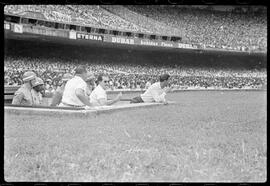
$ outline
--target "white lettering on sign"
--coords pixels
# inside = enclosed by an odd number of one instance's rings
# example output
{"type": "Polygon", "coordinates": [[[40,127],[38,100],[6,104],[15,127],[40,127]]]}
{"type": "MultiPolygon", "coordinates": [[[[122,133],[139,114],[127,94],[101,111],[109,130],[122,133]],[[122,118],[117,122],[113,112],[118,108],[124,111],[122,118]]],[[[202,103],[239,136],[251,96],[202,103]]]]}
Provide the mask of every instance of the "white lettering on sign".
{"type": "Polygon", "coordinates": [[[157,46],[158,46],[158,43],[156,42],[149,41],[145,41],[141,40],[141,44],[144,45],[157,46]]]}
{"type": "Polygon", "coordinates": [[[167,43],[161,42],[161,46],[168,47],[173,47],[173,44],[169,43],[167,43]]]}
{"type": "Polygon", "coordinates": [[[93,35],[87,34],[77,33],[77,38],[80,39],[95,40],[100,41],[104,40],[102,38],[102,36],[97,35],[93,35]]]}
{"type": "Polygon", "coordinates": [[[112,42],[114,43],[129,44],[134,44],[134,39],[122,38],[116,37],[112,37],[112,42]]]}
{"type": "Polygon", "coordinates": [[[188,44],[178,43],[178,47],[181,48],[193,48],[192,45],[188,44]]]}

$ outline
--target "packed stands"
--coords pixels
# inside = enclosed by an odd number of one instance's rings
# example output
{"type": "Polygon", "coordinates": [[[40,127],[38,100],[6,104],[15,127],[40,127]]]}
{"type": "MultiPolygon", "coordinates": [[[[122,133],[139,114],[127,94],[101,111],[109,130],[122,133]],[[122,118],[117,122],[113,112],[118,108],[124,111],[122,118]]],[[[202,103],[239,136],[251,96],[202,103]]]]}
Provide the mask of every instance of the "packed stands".
{"type": "Polygon", "coordinates": [[[102,5],[101,7],[110,12],[121,17],[126,20],[148,30],[151,33],[158,34],[156,35],[173,36],[177,36],[181,37],[185,35],[181,29],[177,28],[176,29],[176,25],[169,25],[160,21],[145,15],[146,14],[141,14],[140,12],[132,11],[128,8],[125,6],[116,5],[112,6],[106,5],[102,5]]]}
{"type": "Polygon", "coordinates": [[[45,16],[47,20],[68,23],[92,26],[98,28],[112,29],[126,31],[137,32],[161,35],[180,36],[184,43],[198,44],[203,48],[213,48],[229,50],[246,51],[267,51],[267,20],[266,11],[260,13],[256,12],[251,12],[216,11],[207,9],[190,8],[178,6],[156,5],[157,6],[149,5],[144,6],[136,5],[115,6],[79,5],[9,5],[4,8],[6,13],[20,15],[28,11],[41,13],[45,16]]]}
{"type": "Polygon", "coordinates": [[[51,59],[49,60],[33,58],[19,58],[5,57],[5,85],[14,86],[22,84],[22,74],[27,70],[32,70],[38,74],[46,83],[45,88],[49,91],[54,92],[59,84],[64,73],[68,72],[72,73],[78,64],[88,64],[88,70],[94,73],[96,77],[101,73],[105,73],[110,75],[110,81],[111,89],[144,89],[147,82],[150,81],[154,82],[158,80],[158,76],[163,73],[168,73],[172,76],[171,83],[175,88],[216,88],[214,89],[223,88],[259,88],[266,85],[266,80],[267,78],[265,70],[239,70],[225,69],[203,68],[193,68],[177,66],[173,68],[168,66],[161,66],[157,67],[150,65],[120,64],[103,64],[97,61],[90,64],[85,61],[76,62],[74,61],[63,61],[59,59],[51,59]]]}
{"type": "Polygon", "coordinates": [[[218,48],[223,49],[230,49],[246,51],[267,50],[267,16],[265,12],[260,14],[252,12],[240,13],[213,11],[203,9],[187,8],[183,8],[168,6],[152,6],[126,5],[127,8],[137,13],[166,24],[172,27],[176,27],[186,35],[182,36],[190,43],[197,43],[204,47],[218,48]]]}
{"type": "Polygon", "coordinates": [[[91,26],[98,28],[117,29],[117,30],[138,32],[136,31],[144,32],[148,32],[148,30],[141,28],[136,25],[125,20],[103,9],[96,5],[9,5],[4,7],[5,12],[17,15],[20,15],[28,11],[33,12],[41,13],[45,16],[46,20],[52,21],[54,22],[78,24],[80,25],[91,26]]]}

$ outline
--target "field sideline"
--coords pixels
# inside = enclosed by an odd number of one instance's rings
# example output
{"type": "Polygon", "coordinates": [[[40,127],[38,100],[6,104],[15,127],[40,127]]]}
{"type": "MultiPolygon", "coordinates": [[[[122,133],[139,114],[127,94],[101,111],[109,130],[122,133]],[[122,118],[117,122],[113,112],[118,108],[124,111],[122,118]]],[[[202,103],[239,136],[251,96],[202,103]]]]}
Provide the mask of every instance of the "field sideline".
{"type": "MultiPolygon", "coordinates": [[[[262,182],[266,182],[266,168],[267,148],[266,139],[267,135],[266,118],[266,91],[189,91],[169,94],[168,99],[179,103],[171,105],[120,111],[100,114],[92,117],[72,117],[68,115],[54,116],[15,115],[5,113],[4,134],[4,180],[11,182],[15,181],[66,182],[156,182],[262,182]]],[[[127,95],[131,97],[136,95],[127,95]]]]}

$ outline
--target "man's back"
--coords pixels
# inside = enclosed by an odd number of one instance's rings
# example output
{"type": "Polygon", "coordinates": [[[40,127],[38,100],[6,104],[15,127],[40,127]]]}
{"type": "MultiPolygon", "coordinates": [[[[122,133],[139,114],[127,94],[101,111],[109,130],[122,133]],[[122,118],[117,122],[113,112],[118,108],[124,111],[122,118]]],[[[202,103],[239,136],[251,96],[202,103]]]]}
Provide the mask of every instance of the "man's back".
{"type": "Polygon", "coordinates": [[[12,99],[12,104],[19,105],[33,105],[33,97],[30,90],[27,88],[25,84],[21,86],[14,94],[13,101],[12,99]]]}
{"type": "Polygon", "coordinates": [[[161,89],[160,82],[157,82],[153,84],[144,92],[146,93],[141,94],[141,97],[144,102],[160,102],[165,100],[165,96],[166,94],[162,88],[161,89]]]}
{"type": "Polygon", "coordinates": [[[80,106],[84,105],[79,99],[76,94],[76,89],[79,89],[86,90],[87,85],[85,81],[80,77],[78,76],[76,76],[74,77],[66,83],[65,88],[63,93],[62,102],[65,103],[72,105],[80,106]]]}

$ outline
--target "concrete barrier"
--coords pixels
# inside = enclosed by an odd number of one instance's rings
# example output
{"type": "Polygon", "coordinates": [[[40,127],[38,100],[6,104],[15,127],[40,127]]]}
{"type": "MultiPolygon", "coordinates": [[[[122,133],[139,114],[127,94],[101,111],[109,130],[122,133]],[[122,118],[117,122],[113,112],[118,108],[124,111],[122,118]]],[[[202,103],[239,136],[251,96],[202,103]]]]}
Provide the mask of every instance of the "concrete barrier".
{"type": "MultiPolygon", "coordinates": [[[[41,106],[37,107],[31,106],[22,106],[6,105],[4,106],[5,114],[10,113],[8,114],[23,115],[38,115],[51,116],[70,115],[79,117],[86,116],[95,116],[104,113],[110,113],[125,110],[130,110],[142,108],[147,108],[159,106],[165,106],[164,104],[160,103],[140,103],[130,104],[130,103],[126,101],[121,104],[117,105],[108,106],[90,107],[81,108],[59,107],[55,107],[41,106]]],[[[169,103],[169,105],[177,103],[172,101],[167,103],[169,103]]]]}

